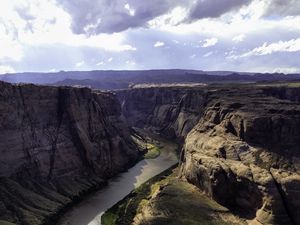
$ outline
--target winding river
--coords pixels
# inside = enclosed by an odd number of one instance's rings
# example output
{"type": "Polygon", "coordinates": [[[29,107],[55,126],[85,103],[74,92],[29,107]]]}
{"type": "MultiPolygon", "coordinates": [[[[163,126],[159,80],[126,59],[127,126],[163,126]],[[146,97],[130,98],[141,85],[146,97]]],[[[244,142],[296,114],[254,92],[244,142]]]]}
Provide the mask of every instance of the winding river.
{"type": "Polygon", "coordinates": [[[105,211],[122,199],[138,186],[177,163],[177,158],[175,152],[177,146],[176,144],[164,141],[160,156],[154,159],[146,159],[141,161],[129,170],[110,180],[107,186],[86,199],[66,213],[58,224],[61,225],[101,225],[101,217],[105,211]]]}

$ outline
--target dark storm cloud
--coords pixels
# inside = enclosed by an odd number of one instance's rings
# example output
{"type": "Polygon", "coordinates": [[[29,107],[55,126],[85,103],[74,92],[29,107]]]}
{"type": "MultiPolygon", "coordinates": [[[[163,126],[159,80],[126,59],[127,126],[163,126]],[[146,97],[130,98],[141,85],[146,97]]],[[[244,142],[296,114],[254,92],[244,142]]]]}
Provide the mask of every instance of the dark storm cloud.
{"type": "Polygon", "coordinates": [[[216,18],[226,13],[235,9],[237,9],[244,5],[248,4],[252,1],[250,0],[198,0],[196,4],[194,4],[190,11],[190,13],[188,17],[188,19],[193,20],[207,18],[216,18]]]}
{"type": "Polygon", "coordinates": [[[90,34],[97,33],[108,33],[119,32],[131,28],[143,26],[150,20],[167,12],[175,6],[179,4],[183,0],[163,0],[165,1],[157,0],[146,1],[136,0],[99,0],[93,1],[79,0],[75,1],[71,0],[63,0],[59,2],[62,6],[71,16],[73,20],[72,23],[72,28],[75,33],[86,33],[90,34]],[[126,10],[126,4],[128,5],[126,10]]]}
{"type": "Polygon", "coordinates": [[[225,13],[238,8],[250,2],[252,0],[199,0],[195,1],[191,0],[153,0],[149,1],[133,0],[98,0],[94,1],[80,0],[75,1],[71,0],[61,0],[57,2],[72,16],[72,26],[73,32],[80,34],[81,33],[92,34],[120,32],[132,28],[141,27],[146,26],[147,22],[159,16],[166,14],[176,7],[181,6],[187,8],[186,23],[197,19],[206,18],[218,17],[225,13]]]}
{"type": "Polygon", "coordinates": [[[265,15],[269,15],[286,16],[295,16],[300,15],[300,1],[298,0],[272,0],[269,5],[265,13],[265,15]]]}

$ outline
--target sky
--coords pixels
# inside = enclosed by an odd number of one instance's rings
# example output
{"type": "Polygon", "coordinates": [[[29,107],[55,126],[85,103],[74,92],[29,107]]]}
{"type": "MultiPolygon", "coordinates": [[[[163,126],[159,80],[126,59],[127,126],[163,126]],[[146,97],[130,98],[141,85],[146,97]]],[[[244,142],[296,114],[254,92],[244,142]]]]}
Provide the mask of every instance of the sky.
{"type": "Polygon", "coordinates": [[[54,72],[62,70],[134,70],[157,69],[185,69],[260,72],[272,72],[295,73],[300,71],[300,0],[123,0],[0,0],[0,74],[18,72],[54,72]]]}

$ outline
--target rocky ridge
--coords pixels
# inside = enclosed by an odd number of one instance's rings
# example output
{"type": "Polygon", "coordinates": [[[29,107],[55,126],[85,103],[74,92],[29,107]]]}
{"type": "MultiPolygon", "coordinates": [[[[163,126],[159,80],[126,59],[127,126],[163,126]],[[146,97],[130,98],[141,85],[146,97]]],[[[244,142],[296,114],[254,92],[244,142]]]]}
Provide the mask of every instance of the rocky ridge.
{"type": "Polygon", "coordinates": [[[116,97],[111,93],[94,92],[86,88],[52,87],[29,85],[16,85],[0,82],[0,150],[1,154],[0,163],[0,223],[5,221],[17,224],[48,224],[67,205],[89,191],[104,185],[107,179],[133,165],[139,157],[139,150],[131,138],[130,130],[121,115],[121,107],[116,97]]]}
{"type": "Polygon", "coordinates": [[[290,87],[268,88],[252,85],[212,86],[208,87],[171,90],[162,88],[147,88],[133,90],[120,94],[123,105],[124,113],[130,121],[132,125],[148,127],[170,137],[181,138],[185,141],[181,157],[181,177],[197,187],[219,203],[229,208],[232,212],[248,221],[249,224],[299,224],[300,189],[299,162],[300,126],[300,107],[295,96],[300,93],[296,89],[290,90],[290,87]],[[185,131],[177,124],[185,124],[188,120],[190,124],[185,131]],[[195,120],[189,120],[190,116],[195,120]]]}
{"type": "Polygon", "coordinates": [[[187,136],[184,148],[184,162],[182,166],[182,172],[186,179],[203,190],[214,199],[226,206],[239,211],[254,224],[296,224],[300,223],[299,212],[299,200],[300,181],[299,170],[300,118],[300,109],[299,105],[291,102],[263,96],[258,92],[249,91],[243,94],[234,90],[223,90],[226,94],[220,99],[217,92],[212,94],[210,104],[205,110],[204,115],[196,126],[187,136]]]}

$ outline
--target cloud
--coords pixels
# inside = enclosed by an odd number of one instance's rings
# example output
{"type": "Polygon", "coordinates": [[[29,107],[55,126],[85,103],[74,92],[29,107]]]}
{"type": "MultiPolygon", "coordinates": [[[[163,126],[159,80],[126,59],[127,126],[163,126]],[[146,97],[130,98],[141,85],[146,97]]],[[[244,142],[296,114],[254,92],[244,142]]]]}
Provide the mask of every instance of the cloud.
{"type": "Polygon", "coordinates": [[[292,73],[300,73],[300,67],[287,67],[289,68],[284,67],[282,68],[281,66],[280,68],[276,68],[272,71],[275,73],[283,73],[287,74],[292,73]]]}
{"type": "Polygon", "coordinates": [[[103,61],[101,61],[97,63],[96,66],[103,66],[107,64],[103,61]]]}
{"type": "Polygon", "coordinates": [[[299,1],[287,0],[283,6],[279,0],[155,0],[151,1],[131,0],[26,0],[12,0],[10,1],[0,1],[0,64],[7,71],[49,71],[54,67],[58,71],[63,70],[128,69],[179,68],[185,69],[189,68],[207,70],[225,70],[282,71],[288,71],[288,68],[300,68],[299,59],[300,16],[297,16],[299,1]],[[155,45],[162,48],[153,51],[155,45]],[[81,61],[86,62],[80,66],[81,61]]]}
{"type": "Polygon", "coordinates": [[[233,10],[238,9],[242,6],[247,4],[251,2],[251,0],[198,0],[196,2],[191,9],[189,17],[190,20],[193,20],[207,18],[216,18],[224,14],[233,10]]]}
{"type": "Polygon", "coordinates": [[[265,15],[270,15],[289,16],[295,16],[300,15],[300,1],[298,0],[267,0],[267,6],[265,11],[265,15]]]}
{"type": "Polygon", "coordinates": [[[238,43],[239,42],[245,41],[243,40],[247,37],[246,36],[245,34],[241,34],[232,38],[232,42],[233,41],[238,43]]]}
{"type": "Polygon", "coordinates": [[[153,45],[153,46],[157,48],[160,47],[164,46],[166,44],[164,42],[158,41],[153,45]]]}
{"type": "Polygon", "coordinates": [[[0,74],[13,73],[15,72],[14,68],[13,68],[9,66],[4,65],[0,65],[0,74]]]}
{"type": "Polygon", "coordinates": [[[162,23],[160,22],[171,24],[188,23],[205,18],[216,18],[230,11],[238,9],[244,5],[248,4],[252,0],[162,0],[153,0],[149,1],[133,0],[96,0],[92,1],[80,0],[62,0],[57,2],[65,11],[69,13],[72,19],[72,29],[74,33],[92,35],[102,33],[109,33],[120,32],[132,28],[146,27],[162,23]]]}
{"type": "Polygon", "coordinates": [[[245,57],[258,55],[267,55],[272,54],[278,52],[295,52],[300,51],[300,38],[296,39],[294,39],[287,41],[281,41],[274,43],[268,44],[265,42],[262,46],[254,48],[254,49],[248,52],[241,55],[240,57],[245,57]]]}
{"type": "Polygon", "coordinates": [[[205,39],[203,44],[202,45],[203,48],[205,48],[213,46],[217,44],[218,43],[218,39],[216,38],[211,38],[209,39],[205,39]]]}
{"type": "Polygon", "coordinates": [[[207,53],[202,56],[204,57],[208,57],[212,55],[214,53],[212,52],[207,52],[207,53]]]}
{"type": "Polygon", "coordinates": [[[74,65],[78,68],[81,67],[86,63],[83,61],[81,61],[77,63],[74,65]]]}
{"type": "Polygon", "coordinates": [[[164,14],[174,7],[179,4],[183,0],[153,0],[149,1],[131,0],[126,1],[124,0],[97,0],[93,1],[79,0],[75,1],[71,0],[63,0],[58,2],[72,17],[72,28],[74,32],[78,34],[85,33],[91,35],[101,33],[109,33],[120,32],[130,28],[142,27],[146,25],[147,22],[154,18],[164,14]]]}

